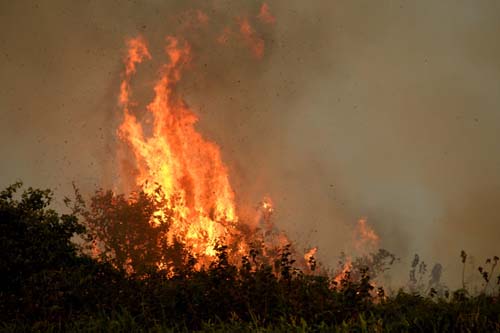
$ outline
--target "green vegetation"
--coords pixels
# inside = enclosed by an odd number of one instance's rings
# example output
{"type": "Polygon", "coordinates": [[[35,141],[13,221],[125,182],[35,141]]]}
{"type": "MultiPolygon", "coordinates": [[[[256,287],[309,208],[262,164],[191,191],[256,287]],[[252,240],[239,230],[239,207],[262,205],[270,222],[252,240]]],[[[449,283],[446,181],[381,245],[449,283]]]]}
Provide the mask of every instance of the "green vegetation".
{"type": "MultiPolygon", "coordinates": [[[[470,295],[466,287],[451,293],[441,287],[437,278],[430,284],[425,296],[418,292],[419,259],[415,259],[410,276],[410,288],[388,297],[383,288],[374,288],[372,279],[390,254],[383,251],[357,261],[352,270],[337,284],[332,277],[313,269],[299,269],[294,261],[291,246],[285,246],[272,258],[264,256],[261,248],[256,246],[236,264],[231,256],[232,248],[218,244],[216,259],[203,269],[195,269],[196,259],[178,242],[168,245],[157,241],[168,226],[168,217],[157,227],[151,227],[149,221],[159,202],[143,193],[137,193],[132,201],[108,192],[96,192],[87,208],[78,191],[75,200],[67,202],[72,212],[68,214],[60,214],[50,208],[52,193],[47,190],[28,189],[20,194],[21,184],[15,184],[0,192],[0,269],[2,280],[0,287],[0,330],[11,332],[38,331],[161,332],[194,331],[221,332],[443,332],[451,331],[476,332],[500,331],[499,277],[495,277],[495,269],[499,259],[495,257],[487,261],[487,267],[478,268],[484,282],[482,293],[470,295]],[[160,258],[167,259],[168,266],[159,268],[154,264],[160,258]],[[98,245],[99,255],[88,254],[98,245]]],[[[433,269],[433,277],[440,274],[440,267],[433,269]]],[[[464,266],[468,255],[463,252],[461,256],[464,266]]]]}

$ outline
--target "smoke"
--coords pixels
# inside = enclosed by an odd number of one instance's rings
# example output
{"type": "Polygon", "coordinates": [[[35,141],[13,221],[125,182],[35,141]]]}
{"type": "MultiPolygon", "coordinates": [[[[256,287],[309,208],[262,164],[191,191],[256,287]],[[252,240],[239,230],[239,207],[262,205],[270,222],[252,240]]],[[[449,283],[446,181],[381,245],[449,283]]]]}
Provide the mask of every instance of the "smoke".
{"type": "MultiPolygon", "coordinates": [[[[112,185],[117,114],[116,103],[125,38],[142,33],[150,42],[153,56],[158,59],[142,69],[152,74],[162,60],[163,38],[170,33],[188,36],[196,58],[179,89],[200,117],[198,127],[206,137],[220,145],[240,202],[255,203],[268,194],[276,204],[276,223],[305,245],[318,245],[320,260],[333,265],[336,253],[351,246],[351,231],[359,217],[364,216],[381,237],[381,245],[406,259],[418,252],[424,260],[442,262],[444,277],[458,267],[461,248],[479,257],[500,253],[496,237],[500,230],[496,211],[500,201],[500,145],[497,137],[500,129],[500,46],[497,42],[499,3],[492,1],[475,2],[459,1],[380,2],[366,1],[269,1],[268,8],[276,22],[259,20],[261,2],[225,1],[146,1],[140,2],[96,1],[78,2],[56,1],[22,1],[0,2],[0,157],[0,184],[4,186],[20,178],[29,185],[54,188],[63,195],[69,194],[72,180],[85,190],[112,185]],[[251,47],[252,37],[243,38],[237,27],[246,18],[265,45],[261,60],[251,47]]],[[[142,100],[148,101],[152,75],[145,75],[138,88],[142,100]]]]}

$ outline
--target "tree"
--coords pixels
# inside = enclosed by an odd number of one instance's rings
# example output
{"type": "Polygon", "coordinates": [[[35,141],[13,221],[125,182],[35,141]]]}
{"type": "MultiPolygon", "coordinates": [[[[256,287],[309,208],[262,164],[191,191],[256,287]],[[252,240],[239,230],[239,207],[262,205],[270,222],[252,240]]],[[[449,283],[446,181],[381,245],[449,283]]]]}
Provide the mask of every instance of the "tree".
{"type": "Polygon", "coordinates": [[[121,270],[139,275],[151,273],[158,269],[166,270],[170,273],[181,270],[185,265],[189,265],[189,253],[179,241],[174,238],[169,240],[167,235],[171,221],[172,213],[169,209],[162,191],[159,187],[154,194],[148,194],[143,191],[133,192],[127,197],[122,194],[116,194],[111,191],[97,190],[86,204],[77,191],[76,193],[77,201],[81,207],[75,210],[83,216],[83,223],[88,227],[93,255],[121,270]]]}
{"type": "Polygon", "coordinates": [[[0,256],[0,269],[2,276],[7,277],[6,282],[0,287],[3,292],[17,288],[20,284],[32,274],[44,269],[56,268],[64,265],[74,263],[77,259],[78,248],[71,240],[74,235],[83,234],[86,230],[78,221],[76,215],[59,215],[53,210],[48,208],[51,202],[53,193],[49,190],[43,190],[28,188],[21,195],[17,195],[18,190],[22,188],[22,183],[18,182],[8,187],[0,193],[0,252],[4,255],[0,256]]]}
{"type": "Polygon", "coordinates": [[[0,273],[3,281],[0,285],[0,313],[6,316],[18,309],[37,305],[36,300],[30,300],[29,296],[35,288],[35,282],[43,275],[48,286],[50,281],[46,278],[52,272],[60,271],[65,267],[75,266],[83,259],[78,256],[78,247],[71,241],[73,236],[85,233],[85,228],[78,221],[76,216],[71,214],[60,215],[53,210],[49,208],[53,195],[51,191],[28,188],[21,194],[17,193],[22,187],[22,183],[18,182],[0,192],[0,254],[0,273]]]}

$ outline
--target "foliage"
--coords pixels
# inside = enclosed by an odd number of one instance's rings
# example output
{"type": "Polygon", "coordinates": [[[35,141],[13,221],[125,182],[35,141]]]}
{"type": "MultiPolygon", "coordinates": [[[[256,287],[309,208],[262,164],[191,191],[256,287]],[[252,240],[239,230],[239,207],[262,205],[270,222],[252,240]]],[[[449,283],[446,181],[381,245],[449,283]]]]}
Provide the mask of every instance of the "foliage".
{"type": "Polygon", "coordinates": [[[497,281],[494,277],[498,257],[491,258],[480,271],[484,281],[483,293],[471,296],[464,288],[448,295],[432,292],[439,282],[440,272],[437,267],[424,289],[430,297],[417,292],[423,278],[424,266],[415,259],[410,279],[412,290],[388,297],[382,287],[375,289],[372,279],[394,257],[383,250],[353,261],[353,269],[337,284],[330,275],[299,268],[290,245],[284,246],[272,261],[265,257],[261,246],[253,247],[237,264],[230,260],[230,248],[224,244],[216,245],[216,258],[207,266],[197,266],[197,262],[179,242],[162,243],[161,238],[169,227],[168,212],[154,217],[161,199],[136,192],[132,199],[99,190],[86,205],[79,192],[71,203],[72,213],[61,215],[49,208],[52,196],[50,191],[28,189],[19,195],[20,184],[15,184],[0,193],[0,244],[2,252],[0,267],[3,279],[0,291],[0,331],[116,331],[139,332],[201,331],[218,332],[235,331],[246,332],[261,331],[329,332],[474,331],[500,331],[500,306],[497,281]],[[159,258],[170,264],[166,267],[155,265],[159,258]]]}

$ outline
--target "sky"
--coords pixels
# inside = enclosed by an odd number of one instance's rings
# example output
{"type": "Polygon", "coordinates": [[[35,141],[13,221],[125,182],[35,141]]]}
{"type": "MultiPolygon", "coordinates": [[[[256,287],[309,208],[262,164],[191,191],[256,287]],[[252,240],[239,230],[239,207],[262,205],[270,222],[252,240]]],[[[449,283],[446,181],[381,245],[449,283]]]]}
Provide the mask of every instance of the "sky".
{"type": "MultiPolygon", "coordinates": [[[[327,264],[335,264],[337,253],[351,247],[353,226],[363,216],[381,237],[381,246],[399,255],[406,266],[415,252],[429,262],[441,262],[450,274],[460,267],[459,253],[463,249],[481,261],[500,252],[500,223],[497,211],[500,205],[500,48],[498,40],[500,7],[499,1],[319,1],[280,0],[267,2],[276,23],[265,25],[256,20],[262,1],[110,1],[0,1],[0,187],[22,180],[28,186],[53,188],[59,198],[71,194],[72,181],[85,191],[112,184],[116,129],[119,119],[116,104],[126,39],[141,34],[149,41],[154,52],[160,53],[165,35],[187,35],[193,47],[193,65],[179,87],[186,101],[199,116],[198,130],[219,146],[240,202],[253,205],[268,194],[276,205],[275,223],[301,244],[319,246],[319,258],[327,264]],[[236,41],[220,46],[213,37],[242,18],[248,16],[265,45],[262,59],[256,59],[243,43],[236,41]],[[188,24],[197,10],[205,12],[209,20],[202,32],[193,32],[188,24]]],[[[144,92],[152,80],[143,76],[144,92]]]]}

